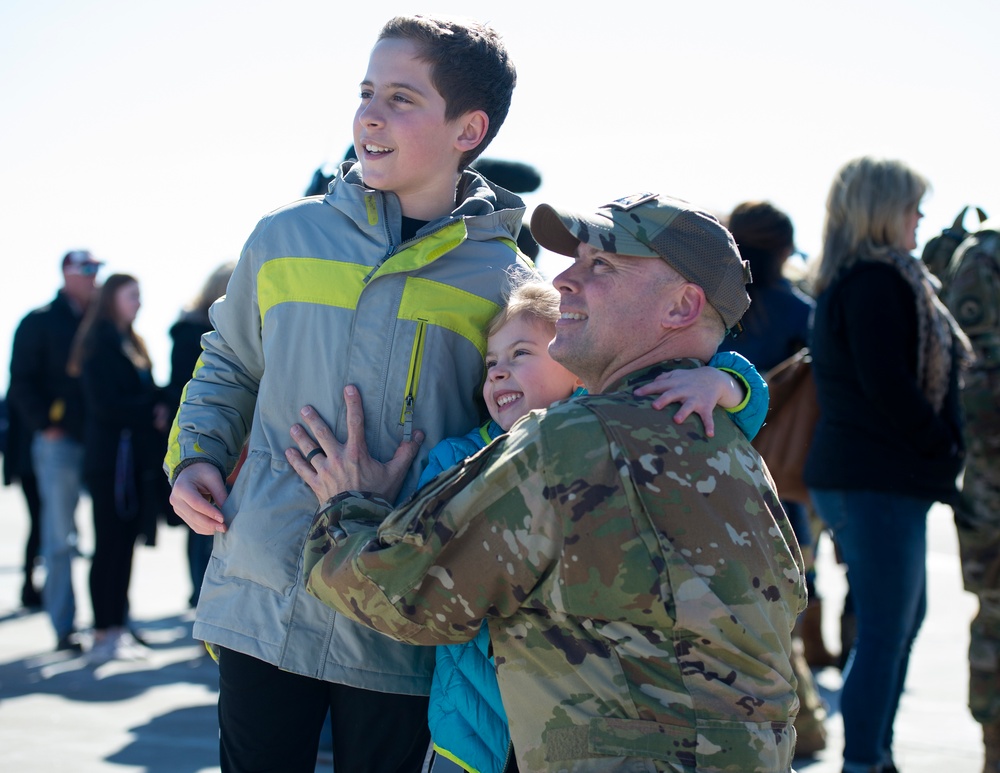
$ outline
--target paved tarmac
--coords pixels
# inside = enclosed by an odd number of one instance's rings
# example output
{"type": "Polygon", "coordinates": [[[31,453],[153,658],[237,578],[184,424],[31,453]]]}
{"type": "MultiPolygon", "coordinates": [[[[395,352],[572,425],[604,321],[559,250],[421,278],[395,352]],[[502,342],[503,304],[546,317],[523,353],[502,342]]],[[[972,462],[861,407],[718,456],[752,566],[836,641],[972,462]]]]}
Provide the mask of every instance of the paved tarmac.
{"type": "MultiPolygon", "coordinates": [[[[20,611],[21,565],[27,518],[19,488],[0,488],[0,683],[0,771],[7,773],[49,773],[72,770],[76,773],[196,773],[218,771],[216,703],[218,674],[214,663],[191,637],[192,614],[186,607],[190,592],[184,549],[185,533],[182,528],[161,527],[158,546],[137,548],[131,594],[132,615],[137,628],[152,650],[149,661],[88,666],[85,659],[52,652],[55,642],[45,615],[20,611]]],[[[941,505],[932,510],[930,521],[929,613],[912,655],[908,682],[896,724],[895,758],[901,773],[979,773],[982,769],[980,730],[966,710],[968,625],[976,609],[976,599],[962,590],[951,511],[941,505]]],[[[812,760],[796,760],[795,769],[809,773],[840,773],[842,729],[837,707],[840,672],[828,668],[817,677],[830,708],[828,748],[812,760]]],[[[819,589],[825,599],[824,624],[829,644],[837,642],[837,618],[844,589],[843,572],[826,549],[819,556],[819,589]]],[[[91,620],[87,587],[88,559],[79,558],[74,568],[79,624],[85,631],[91,620]]],[[[83,553],[88,554],[91,545],[89,501],[83,499],[78,514],[83,553]]],[[[316,770],[331,770],[328,762],[316,770]]]]}

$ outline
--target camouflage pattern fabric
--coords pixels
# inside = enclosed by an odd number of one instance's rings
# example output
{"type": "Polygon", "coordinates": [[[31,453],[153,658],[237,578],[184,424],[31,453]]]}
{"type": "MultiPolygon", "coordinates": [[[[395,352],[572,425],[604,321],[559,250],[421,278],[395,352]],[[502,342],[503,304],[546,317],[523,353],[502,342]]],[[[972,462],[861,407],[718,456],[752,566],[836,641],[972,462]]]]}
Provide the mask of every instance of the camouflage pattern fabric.
{"type": "Polygon", "coordinates": [[[434,481],[393,512],[387,502],[355,491],[341,494],[319,510],[303,554],[309,592],[350,617],[398,639],[422,645],[470,641],[486,617],[520,771],[719,771],[776,773],[789,770],[795,742],[796,682],[790,663],[792,627],[806,596],[801,554],[762,460],[722,410],[716,412],[716,437],[706,438],[697,418],[674,424],[674,408],[654,412],[651,398],[634,399],[632,389],[666,369],[696,365],[687,359],[640,371],[605,394],[580,397],[528,415],[503,436],[434,481]]]}
{"type": "Polygon", "coordinates": [[[963,374],[961,393],[967,454],[962,491],[955,511],[965,588],[978,596],[980,608],[971,626],[970,651],[970,709],[976,720],[985,724],[1000,721],[1000,233],[984,231],[967,238],[955,253],[949,274],[944,300],[972,343],[976,357],[974,363],[963,374]]]}

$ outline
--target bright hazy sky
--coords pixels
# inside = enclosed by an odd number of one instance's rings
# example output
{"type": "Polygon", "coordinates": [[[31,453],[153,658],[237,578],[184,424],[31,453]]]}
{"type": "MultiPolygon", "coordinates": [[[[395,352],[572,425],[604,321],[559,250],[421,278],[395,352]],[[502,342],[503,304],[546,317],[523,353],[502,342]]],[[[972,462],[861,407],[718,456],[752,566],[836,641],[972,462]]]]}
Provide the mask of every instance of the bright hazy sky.
{"type": "MultiPolygon", "coordinates": [[[[151,347],[158,382],[169,377],[169,326],[217,264],[236,257],[259,216],[302,195],[317,166],[341,159],[350,141],[359,83],[379,27],[395,13],[458,13],[491,22],[506,41],[519,73],[511,114],[486,156],[532,162],[544,176],[541,189],[525,197],[529,210],[540,201],[588,208],[642,189],[669,193],[725,214],[743,199],[768,198],[792,216],[800,249],[813,255],[818,250],[826,192],[834,173],[846,160],[865,153],[900,158],[926,175],[934,185],[918,235],[921,245],[951,222],[964,204],[977,204],[1000,217],[1000,3],[995,0],[906,0],[651,2],[573,5],[563,1],[381,3],[360,7],[328,0],[170,0],[1,0],[0,5],[0,248],[4,267],[0,291],[0,388],[7,388],[10,341],[20,316],[51,298],[60,283],[59,259],[70,248],[88,248],[108,263],[101,276],[120,270],[139,276],[145,302],[136,325],[151,347]]],[[[550,274],[559,262],[543,255],[539,266],[550,274]]]]}

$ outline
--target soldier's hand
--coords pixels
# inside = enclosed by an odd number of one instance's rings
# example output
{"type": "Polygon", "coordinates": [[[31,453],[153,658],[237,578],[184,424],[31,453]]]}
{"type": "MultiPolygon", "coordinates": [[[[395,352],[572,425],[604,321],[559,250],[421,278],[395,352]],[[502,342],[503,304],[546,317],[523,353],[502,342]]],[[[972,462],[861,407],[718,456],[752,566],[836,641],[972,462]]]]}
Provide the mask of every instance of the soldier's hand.
{"type": "Polygon", "coordinates": [[[176,476],[169,500],[177,515],[196,533],[204,535],[211,535],[217,532],[225,532],[226,528],[220,508],[227,499],[228,493],[220,471],[213,463],[199,462],[186,467],[176,476]]]}
{"type": "Polygon", "coordinates": [[[299,448],[289,448],[285,453],[288,462],[315,494],[319,502],[324,502],[344,491],[353,490],[371,492],[393,502],[397,496],[411,464],[417,453],[424,437],[422,432],[415,432],[413,440],[401,443],[390,462],[382,463],[370,456],[365,440],[363,408],[360,395],[354,385],[348,385],[344,391],[347,414],[348,435],[346,443],[339,443],[328,426],[311,406],[304,407],[300,412],[310,431],[296,423],[289,432],[299,448]]]}

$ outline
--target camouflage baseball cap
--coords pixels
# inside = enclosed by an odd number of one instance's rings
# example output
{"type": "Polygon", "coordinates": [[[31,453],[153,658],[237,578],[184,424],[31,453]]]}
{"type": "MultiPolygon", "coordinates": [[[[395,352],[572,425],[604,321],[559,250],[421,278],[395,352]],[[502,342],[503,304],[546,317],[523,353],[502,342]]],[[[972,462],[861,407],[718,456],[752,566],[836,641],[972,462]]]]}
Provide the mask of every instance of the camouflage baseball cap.
{"type": "Polygon", "coordinates": [[[530,231],[542,247],[562,255],[575,257],[578,245],[582,242],[609,253],[641,257],[660,257],[688,281],[702,287],[708,302],[718,311],[728,329],[734,328],[751,303],[745,287],[751,280],[749,264],[742,259],[733,237],[715,216],[682,200],[654,193],[642,193],[615,200],[588,214],[570,213],[543,203],[536,207],[531,218],[530,231]]]}

